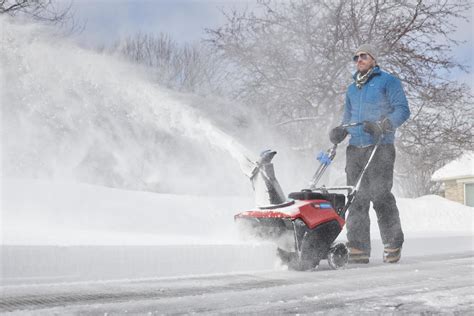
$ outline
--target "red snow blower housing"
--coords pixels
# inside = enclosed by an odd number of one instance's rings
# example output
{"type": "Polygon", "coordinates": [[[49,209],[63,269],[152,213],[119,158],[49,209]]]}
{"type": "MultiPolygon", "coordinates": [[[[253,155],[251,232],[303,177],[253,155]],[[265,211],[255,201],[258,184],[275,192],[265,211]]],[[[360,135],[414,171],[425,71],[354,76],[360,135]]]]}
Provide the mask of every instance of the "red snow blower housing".
{"type": "MultiPolygon", "coordinates": [[[[246,211],[235,215],[234,219],[244,233],[249,233],[259,238],[276,242],[278,254],[284,264],[295,270],[308,270],[315,269],[323,259],[327,259],[330,267],[334,269],[344,268],[348,261],[348,250],[344,243],[334,243],[345,224],[345,214],[359,189],[362,178],[376,151],[380,142],[375,145],[368,160],[357,181],[355,186],[327,187],[317,187],[318,182],[336,155],[337,144],[324,153],[320,153],[318,157],[320,164],[309,185],[309,189],[304,189],[299,192],[290,193],[287,200],[275,176],[272,160],[277,152],[268,150],[262,153],[260,159],[254,163],[254,168],[249,174],[255,193],[257,209],[246,211]],[[333,193],[339,191],[347,191],[347,201],[345,194],[333,193]]],[[[359,125],[362,123],[353,123],[342,126],[347,127],[359,125]]]]}

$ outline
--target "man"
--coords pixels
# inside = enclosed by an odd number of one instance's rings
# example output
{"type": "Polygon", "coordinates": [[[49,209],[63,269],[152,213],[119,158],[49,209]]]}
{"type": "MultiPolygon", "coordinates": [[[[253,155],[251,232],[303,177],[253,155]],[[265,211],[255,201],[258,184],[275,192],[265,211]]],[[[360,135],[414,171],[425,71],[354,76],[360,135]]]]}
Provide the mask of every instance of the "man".
{"type": "Polygon", "coordinates": [[[391,192],[395,157],[394,137],[396,128],[403,124],[410,116],[410,112],[405,94],[399,79],[381,70],[377,63],[377,54],[371,45],[365,44],[357,49],[353,58],[358,70],[353,76],[354,81],[347,90],[343,119],[342,124],[363,122],[362,125],[346,128],[339,126],[330,131],[330,140],[335,144],[342,142],[347,135],[351,136],[347,149],[346,172],[348,185],[355,185],[358,177],[367,162],[375,144],[380,140],[380,144],[362,180],[361,186],[349,210],[347,221],[347,233],[350,263],[368,263],[371,251],[370,240],[370,228],[369,209],[371,201],[376,214],[384,248],[383,261],[390,263],[394,263],[400,260],[402,246],[404,241],[398,210],[395,199],[391,192]]]}

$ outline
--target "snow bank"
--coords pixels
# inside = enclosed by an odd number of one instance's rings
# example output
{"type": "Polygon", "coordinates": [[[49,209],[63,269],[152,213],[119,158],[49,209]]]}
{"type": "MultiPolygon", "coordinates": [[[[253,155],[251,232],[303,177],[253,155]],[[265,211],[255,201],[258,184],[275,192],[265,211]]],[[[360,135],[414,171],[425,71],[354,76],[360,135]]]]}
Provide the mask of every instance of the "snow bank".
{"type": "Polygon", "coordinates": [[[233,216],[238,210],[247,208],[253,204],[253,200],[236,197],[205,197],[185,195],[159,194],[149,192],[129,191],[84,184],[78,184],[32,180],[4,180],[2,184],[2,234],[4,244],[90,245],[146,245],[177,244],[217,244],[234,243],[238,241],[237,233],[234,229],[233,216]]]}
{"type": "MultiPolygon", "coordinates": [[[[402,228],[406,239],[411,237],[418,238],[426,238],[446,236],[474,236],[474,208],[455,202],[451,201],[439,196],[433,195],[429,195],[413,199],[405,198],[397,198],[397,205],[399,209],[402,228]]],[[[371,207],[370,211],[371,229],[371,239],[381,239],[375,211],[371,207]]],[[[340,236],[345,236],[346,230],[344,229],[340,236]]]]}
{"type": "MultiPolygon", "coordinates": [[[[254,207],[253,197],[212,197],[164,194],[122,190],[84,184],[2,179],[2,243],[8,245],[161,245],[234,244],[242,243],[233,221],[233,215],[240,211],[254,207]]],[[[448,235],[469,236],[473,234],[474,209],[436,196],[426,196],[418,199],[398,199],[403,227],[407,237],[414,236],[418,237],[448,235]]],[[[379,238],[374,212],[371,210],[373,238],[379,238]]]]}
{"type": "Polygon", "coordinates": [[[462,236],[465,235],[474,235],[474,208],[455,202],[451,201],[439,196],[433,195],[429,195],[413,199],[398,198],[397,202],[400,210],[400,215],[403,227],[407,236],[435,236],[439,234],[445,234],[462,236]]]}

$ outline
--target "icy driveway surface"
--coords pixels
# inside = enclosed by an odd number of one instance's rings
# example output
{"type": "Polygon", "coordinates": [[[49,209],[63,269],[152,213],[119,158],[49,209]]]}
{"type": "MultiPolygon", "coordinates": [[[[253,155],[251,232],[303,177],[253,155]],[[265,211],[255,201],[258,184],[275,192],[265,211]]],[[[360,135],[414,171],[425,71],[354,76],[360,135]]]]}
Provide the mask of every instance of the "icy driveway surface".
{"type": "Polygon", "coordinates": [[[55,315],[75,314],[86,315],[140,315],[196,313],[213,314],[280,314],[309,313],[313,314],[378,313],[454,313],[467,314],[474,310],[473,251],[448,255],[436,255],[406,258],[400,264],[388,265],[375,260],[370,265],[354,265],[345,270],[333,271],[323,267],[318,272],[302,272],[280,271],[189,277],[100,282],[87,282],[3,287],[1,311],[14,314],[55,315]]]}

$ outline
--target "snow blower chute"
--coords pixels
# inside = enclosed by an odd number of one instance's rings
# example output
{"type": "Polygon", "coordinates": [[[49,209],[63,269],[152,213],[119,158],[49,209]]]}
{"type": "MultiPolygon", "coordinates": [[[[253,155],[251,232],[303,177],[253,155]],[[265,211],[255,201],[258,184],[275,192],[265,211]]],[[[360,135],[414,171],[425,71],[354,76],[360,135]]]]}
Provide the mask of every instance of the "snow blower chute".
{"type": "MultiPolygon", "coordinates": [[[[295,270],[306,270],[315,269],[323,259],[327,259],[330,267],[334,269],[344,268],[348,261],[348,250],[344,243],[334,243],[345,224],[345,214],[359,189],[361,181],[380,143],[380,139],[375,146],[364,168],[359,176],[355,186],[325,187],[326,186],[317,187],[318,182],[336,155],[337,145],[319,154],[318,158],[320,165],[313,177],[307,189],[291,193],[286,198],[276,178],[271,161],[275,155],[275,151],[268,150],[262,153],[259,160],[254,163],[254,167],[249,176],[253,186],[255,194],[257,209],[242,212],[234,216],[236,222],[245,233],[250,233],[259,238],[276,242],[278,254],[284,264],[295,270]],[[338,192],[346,190],[347,196],[338,192]]],[[[353,123],[342,126],[347,127],[360,125],[362,123],[353,123]]]]}

